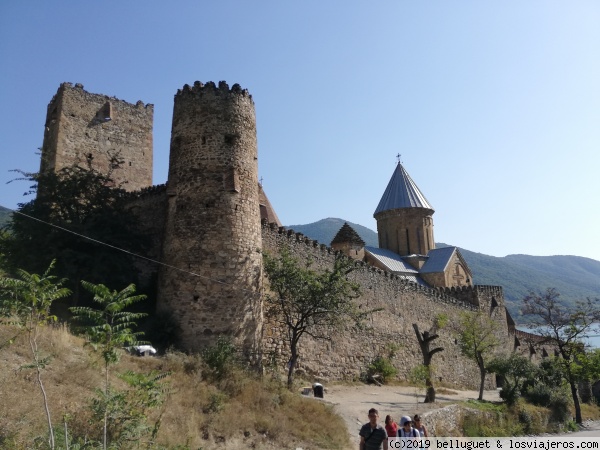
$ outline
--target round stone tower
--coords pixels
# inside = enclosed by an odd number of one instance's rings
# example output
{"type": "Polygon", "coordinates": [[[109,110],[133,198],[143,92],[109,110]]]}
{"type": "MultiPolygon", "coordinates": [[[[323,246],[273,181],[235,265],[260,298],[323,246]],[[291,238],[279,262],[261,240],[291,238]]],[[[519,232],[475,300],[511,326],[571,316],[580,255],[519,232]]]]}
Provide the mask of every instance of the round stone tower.
{"type": "Polygon", "coordinates": [[[214,343],[219,336],[226,336],[245,352],[245,357],[252,360],[258,357],[262,323],[261,279],[262,257],[260,252],[262,247],[258,185],[257,150],[255,111],[251,95],[236,84],[230,89],[225,82],[202,84],[196,81],[192,87],[187,85],[175,95],[167,192],[169,202],[163,249],[163,262],[171,267],[162,267],[159,275],[158,298],[158,311],[171,311],[181,327],[183,347],[191,351],[198,351],[214,343]]]}

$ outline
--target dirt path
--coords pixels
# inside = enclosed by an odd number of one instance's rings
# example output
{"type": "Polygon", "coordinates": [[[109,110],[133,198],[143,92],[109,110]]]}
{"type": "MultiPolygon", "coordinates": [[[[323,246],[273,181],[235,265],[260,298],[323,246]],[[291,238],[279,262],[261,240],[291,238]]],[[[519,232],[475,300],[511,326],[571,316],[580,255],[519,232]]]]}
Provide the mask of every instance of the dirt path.
{"type": "MultiPolygon", "coordinates": [[[[442,393],[437,392],[435,404],[423,404],[425,389],[415,389],[414,387],[362,385],[356,386],[334,385],[328,387],[324,400],[335,405],[336,412],[342,416],[345,421],[353,442],[358,443],[358,433],[360,426],[368,421],[367,414],[368,410],[373,407],[379,410],[380,420],[383,424],[386,415],[390,414],[398,422],[403,415],[422,414],[429,410],[441,408],[454,402],[478,398],[478,391],[465,391],[450,389],[441,389],[442,393]]],[[[499,401],[498,391],[484,391],[484,400],[499,401]]]]}
{"type": "MultiPolygon", "coordinates": [[[[324,400],[334,405],[337,413],[341,415],[344,419],[353,443],[359,443],[358,433],[360,426],[368,421],[367,414],[368,410],[374,406],[379,412],[382,425],[386,415],[390,414],[398,422],[403,415],[423,414],[428,411],[441,408],[455,402],[478,398],[478,391],[447,389],[440,389],[436,396],[436,404],[424,404],[424,390],[412,387],[398,386],[389,386],[361,385],[355,386],[333,385],[328,387],[324,400]]],[[[600,436],[600,422],[587,422],[582,431],[575,433],[560,434],[564,436],[581,437],[600,436]]],[[[484,400],[493,401],[500,401],[497,390],[484,391],[484,400]]]]}

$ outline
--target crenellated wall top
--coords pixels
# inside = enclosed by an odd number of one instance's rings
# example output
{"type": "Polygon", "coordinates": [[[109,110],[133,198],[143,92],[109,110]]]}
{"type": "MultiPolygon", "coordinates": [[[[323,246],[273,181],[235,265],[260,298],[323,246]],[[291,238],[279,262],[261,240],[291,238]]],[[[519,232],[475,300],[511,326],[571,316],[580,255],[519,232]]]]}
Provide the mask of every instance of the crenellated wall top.
{"type": "Polygon", "coordinates": [[[86,96],[90,96],[94,98],[98,98],[99,97],[105,99],[106,101],[117,102],[127,107],[132,108],[152,110],[154,109],[154,105],[150,103],[144,103],[143,101],[139,100],[134,104],[128,102],[124,100],[118,99],[117,97],[91,93],[85,90],[83,84],[79,83],[64,82],[60,84],[57,94],[54,95],[49,103],[51,106],[56,100],[58,94],[62,91],[68,90],[75,91],[79,91],[82,95],[86,96]]]}
{"type": "Polygon", "coordinates": [[[218,85],[211,81],[204,84],[199,81],[195,81],[192,86],[185,84],[182,89],[178,89],[175,98],[192,94],[211,94],[215,95],[232,94],[238,95],[252,99],[251,95],[247,89],[243,89],[238,83],[233,84],[230,89],[228,84],[224,81],[219,81],[218,85]]]}
{"type": "Polygon", "coordinates": [[[514,331],[515,338],[516,337],[526,342],[530,342],[540,344],[547,343],[548,340],[546,339],[542,336],[527,332],[516,329],[514,331]]]}
{"type": "Polygon", "coordinates": [[[455,293],[465,293],[469,292],[478,293],[484,293],[499,296],[503,296],[503,291],[501,286],[481,285],[476,285],[472,286],[462,286],[444,287],[440,287],[436,289],[450,294],[455,293]]]}
{"type": "MultiPolygon", "coordinates": [[[[383,282],[393,283],[397,285],[398,289],[403,290],[417,291],[424,293],[440,302],[453,304],[461,308],[472,311],[477,310],[477,306],[452,294],[458,294],[458,290],[432,288],[418,284],[394,273],[391,273],[371,265],[366,262],[349,258],[354,264],[357,270],[368,272],[377,277],[381,277],[383,282]]],[[[278,226],[276,223],[269,223],[263,220],[262,225],[264,231],[275,234],[279,239],[284,239],[291,243],[296,243],[300,245],[305,245],[312,248],[312,251],[326,253],[335,256],[343,255],[343,253],[317,241],[309,238],[302,234],[293,230],[278,226]]],[[[481,288],[497,288],[493,286],[481,286],[481,288]]],[[[473,292],[480,292],[480,290],[472,289],[473,292]]]]}

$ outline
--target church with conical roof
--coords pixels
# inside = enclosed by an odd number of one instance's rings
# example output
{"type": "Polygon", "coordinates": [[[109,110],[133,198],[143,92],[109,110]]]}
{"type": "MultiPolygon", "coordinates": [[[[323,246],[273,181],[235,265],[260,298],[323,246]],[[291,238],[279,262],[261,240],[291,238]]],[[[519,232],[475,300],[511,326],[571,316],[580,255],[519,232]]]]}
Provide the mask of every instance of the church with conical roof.
{"type": "Polygon", "coordinates": [[[433,219],[434,209],[405,169],[399,161],[374,213],[374,217],[377,221],[379,247],[366,246],[355,230],[346,223],[337,234],[331,243],[332,248],[339,250],[351,258],[363,260],[376,267],[421,285],[431,287],[450,287],[473,286],[472,274],[466,262],[457,247],[435,248],[433,219]]]}

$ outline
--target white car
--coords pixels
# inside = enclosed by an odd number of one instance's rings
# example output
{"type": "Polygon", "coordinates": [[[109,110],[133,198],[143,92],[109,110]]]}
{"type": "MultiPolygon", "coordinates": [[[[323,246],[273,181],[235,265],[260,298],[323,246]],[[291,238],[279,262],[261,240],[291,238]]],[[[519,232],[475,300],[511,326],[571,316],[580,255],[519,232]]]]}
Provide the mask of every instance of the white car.
{"type": "Polygon", "coordinates": [[[154,355],[158,352],[155,348],[150,345],[137,345],[139,346],[134,346],[133,348],[138,356],[154,355]]]}

